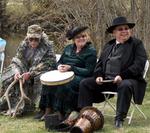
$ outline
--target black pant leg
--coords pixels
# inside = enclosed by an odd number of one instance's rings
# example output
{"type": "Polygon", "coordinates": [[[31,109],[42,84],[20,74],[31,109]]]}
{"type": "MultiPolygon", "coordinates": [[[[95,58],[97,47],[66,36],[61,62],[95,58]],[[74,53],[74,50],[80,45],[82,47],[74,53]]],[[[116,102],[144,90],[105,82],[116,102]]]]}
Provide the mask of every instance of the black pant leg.
{"type": "Polygon", "coordinates": [[[90,78],[83,79],[80,83],[79,88],[78,104],[78,107],[81,108],[88,106],[92,106],[93,100],[93,93],[94,89],[98,87],[98,85],[96,83],[94,78],[92,77],[90,78]]]}
{"type": "Polygon", "coordinates": [[[46,87],[48,86],[43,85],[42,87],[41,96],[39,104],[39,108],[42,110],[45,110],[46,106],[46,87]]]}
{"type": "Polygon", "coordinates": [[[52,108],[52,110],[54,105],[55,99],[55,94],[57,87],[53,86],[49,86],[43,85],[42,88],[41,97],[39,105],[39,107],[41,110],[45,110],[45,108],[52,108]]]}
{"type": "Polygon", "coordinates": [[[130,105],[131,100],[134,88],[134,84],[133,84],[132,80],[128,79],[130,80],[123,80],[121,83],[118,87],[118,91],[117,106],[116,119],[119,120],[123,121],[124,119],[125,118],[126,118],[130,105]]]}
{"type": "Polygon", "coordinates": [[[96,103],[103,102],[105,100],[104,95],[100,92],[105,91],[116,91],[116,85],[112,83],[105,83],[101,85],[98,85],[95,80],[94,77],[90,77],[92,78],[87,78],[83,80],[80,82],[79,91],[78,104],[78,108],[82,108],[88,106],[92,106],[92,103],[96,103]]]}

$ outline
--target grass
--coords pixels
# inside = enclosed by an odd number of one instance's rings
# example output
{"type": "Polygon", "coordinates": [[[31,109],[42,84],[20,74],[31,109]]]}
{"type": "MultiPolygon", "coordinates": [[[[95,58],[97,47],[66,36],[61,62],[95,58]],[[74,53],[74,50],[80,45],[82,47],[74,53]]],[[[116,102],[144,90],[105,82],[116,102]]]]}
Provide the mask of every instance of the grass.
{"type": "MultiPolygon", "coordinates": [[[[104,128],[100,131],[94,132],[96,133],[100,133],[98,132],[105,133],[150,133],[150,92],[148,89],[142,106],[139,107],[144,111],[144,112],[148,118],[146,120],[136,111],[134,115],[133,119],[130,126],[127,123],[127,118],[124,123],[124,128],[120,129],[116,129],[113,124],[114,120],[114,118],[109,116],[105,116],[104,128]]],[[[14,119],[4,116],[0,116],[0,133],[48,133],[45,128],[44,123],[45,122],[40,122],[33,119],[33,115],[35,114],[31,114],[27,116],[25,116],[22,118],[18,118],[14,119]]],[[[106,108],[108,109],[107,111],[111,113],[113,113],[111,109],[108,107],[106,108]]],[[[101,108],[103,104],[97,104],[98,108],[101,108]]],[[[49,133],[54,133],[54,131],[53,131],[49,133]]],[[[116,99],[111,99],[114,100],[116,99]]]]}
{"type": "Polygon", "coordinates": [[[47,131],[44,128],[44,123],[35,121],[31,118],[33,117],[31,116],[20,119],[13,119],[3,116],[1,116],[0,119],[0,130],[1,130],[0,132],[3,133],[44,133],[47,131]]]}

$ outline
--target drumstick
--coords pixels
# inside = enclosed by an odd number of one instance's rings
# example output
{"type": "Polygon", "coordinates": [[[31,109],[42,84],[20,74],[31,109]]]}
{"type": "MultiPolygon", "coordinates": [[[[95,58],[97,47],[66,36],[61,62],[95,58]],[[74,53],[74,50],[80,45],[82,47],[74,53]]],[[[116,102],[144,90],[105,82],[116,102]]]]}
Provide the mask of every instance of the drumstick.
{"type": "Polygon", "coordinates": [[[113,82],[115,80],[104,80],[100,82],[106,83],[109,82],[113,82]]]}

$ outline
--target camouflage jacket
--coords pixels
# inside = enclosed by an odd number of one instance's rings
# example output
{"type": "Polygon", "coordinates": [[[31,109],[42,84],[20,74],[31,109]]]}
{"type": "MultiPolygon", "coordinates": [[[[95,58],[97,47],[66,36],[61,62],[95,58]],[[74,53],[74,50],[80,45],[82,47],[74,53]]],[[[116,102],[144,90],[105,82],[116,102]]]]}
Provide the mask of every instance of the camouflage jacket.
{"type": "Polygon", "coordinates": [[[34,56],[33,55],[32,63],[29,67],[28,62],[26,58],[25,57],[26,52],[27,48],[29,48],[28,42],[27,41],[23,41],[20,45],[17,50],[17,52],[16,56],[12,59],[12,63],[15,64],[16,68],[20,71],[20,73],[26,72],[30,72],[31,73],[31,77],[32,77],[36,76],[45,71],[51,70],[55,68],[56,64],[56,57],[54,53],[53,48],[49,41],[47,40],[42,39],[38,47],[37,46],[37,50],[34,56]]]}
{"type": "MultiPolygon", "coordinates": [[[[26,107],[24,104],[24,106],[20,108],[25,111],[26,110],[30,110],[34,104],[37,103],[41,93],[41,84],[39,80],[40,74],[46,71],[50,70],[55,69],[56,63],[56,58],[52,46],[48,40],[42,39],[40,43],[33,54],[31,49],[31,53],[29,52],[30,50],[28,43],[28,41],[24,40],[20,45],[17,50],[17,54],[16,55],[12,60],[11,64],[5,69],[2,75],[1,82],[0,93],[0,97],[5,93],[5,91],[10,83],[12,82],[14,75],[17,71],[20,71],[21,74],[25,72],[30,72],[31,74],[31,80],[30,80],[24,84],[24,90],[26,94],[31,100],[33,104],[29,105],[31,107],[26,107]],[[26,57],[27,53],[31,54],[30,59],[26,57]]],[[[20,93],[18,84],[15,84],[13,87],[12,91],[10,92],[11,98],[10,96],[11,106],[13,108],[15,108],[17,104],[18,99],[20,99],[19,95],[20,93]]],[[[2,109],[3,110],[7,110],[7,104],[6,99],[2,99],[0,98],[0,113],[2,109]]]]}

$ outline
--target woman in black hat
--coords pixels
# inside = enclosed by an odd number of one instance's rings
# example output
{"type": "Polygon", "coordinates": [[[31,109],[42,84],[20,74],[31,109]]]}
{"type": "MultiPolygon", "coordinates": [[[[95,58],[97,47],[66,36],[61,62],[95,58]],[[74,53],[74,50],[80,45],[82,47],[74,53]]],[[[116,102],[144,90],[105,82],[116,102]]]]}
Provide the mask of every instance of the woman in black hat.
{"type": "Polygon", "coordinates": [[[41,111],[46,109],[46,110],[42,118],[43,119],[46,115],[50,113],[50,110],[57,111],[58,111],[63,115],[69,114],[72,110],[75,110],[77,106],[78,94],[79,85],[80,81],[86,77],[88,77],[92,76],[93,72],[96,62],[97,57],[96,56],[96,51],[92,44],[89,40],[89,37],[87,31],[86,32],[87,27],[75,27],[67,32],[66,36],[70,41],[71,39],[73,43],[66,46],[64,50],[60,59],[57,64],[57,69],[62,72],[70,71],[74,71],[75,75],[74,79],[69,83],[65,85],[59,86],[57,87],[57,91],[52,95],[52,91],[49,90],[50,86],[44,86],[43,92],[47,91],[46,92],[45,94],[43,93],[41,99],[40,104],[41,111]]]}
{"type": "Polygon", "coordinates": [[[146,52],[143,45],[142,41],[134,37],[132,37],[132,28],[136,25],[133,23],[128,22],[126,18],[124,17],[118,17],[113,20],[112,24],[107,30],[107,32],[112,33],[115,39],[110,40],[106,45],[105,45],[95,69],[93,77],[82,80],[80,84],[78,104],[78,107],[81,108],[92,105],[92,103],[97,102],[102,102],[105,100],[103,94],[100,92],[105,91],[111,91],[118,92],[117,103],[115,122],[115,127],[119,128],[123,126],[123,122],[127,115],[129,107],[130,107],[130,102],[133,95],[134,102],[137,104],[142,104],[143,98],[145,93],[146,83],[144,79],[143,78],[143,72],[144,68],[147,58],[146,52]],[[111,81],[113,82],[106,83],[102,81],[107,80],[111,81]]]}

